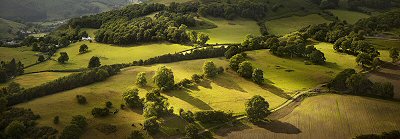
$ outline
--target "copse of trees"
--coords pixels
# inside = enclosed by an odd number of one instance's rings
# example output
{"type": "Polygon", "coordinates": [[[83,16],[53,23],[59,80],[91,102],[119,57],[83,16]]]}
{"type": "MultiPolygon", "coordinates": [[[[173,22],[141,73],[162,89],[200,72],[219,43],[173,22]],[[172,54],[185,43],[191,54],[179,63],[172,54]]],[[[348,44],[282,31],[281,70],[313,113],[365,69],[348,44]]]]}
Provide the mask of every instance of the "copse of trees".
{"type": "Polygon", "coordinates": [[[199,13],[204,16],[208,16],[219,17],[227,19],[233,19],[237,17],[249,18],[257,20],[261,19],[265,16],[268,11],[268,7],[267,3],[260,1],[241,0],[229,1],[213,1],[201,0],[200,3],[201,3],[198,10],[199,13]]]}
{"type": "Polygon", "coordinates": [[[239,64],[245,61],[245,57],[244,59],[243,55],[239,54],[234,55],[233,57],[231,57],[229,61],[230,61],[229,64],[230,68],[231,68],[235,71],[237,71],[239,68],[239,64]]]}
{"type": "Polygon", "coordinates": [[[172,90],[174,86],[174,75],[171,69],[168,68],[164,66],[163,66],[158,69],[153,77],[154,82],[157,86],[158,87],[162,90],[172,90]]]}
{"type": "Polygon", "coordinates": [[[194,113],[194,119],[202,123],[224,123],[233,120],[233,118],[232,113],[225,113],[224,111],[220,111],[211,110],[207,111],[199,111],[194,113]]]}
{"type": "Polygon", "coordinates": [[[248,79],[252,78],[253,68],[252,64],[248,61],[243,61],[245,62],[241,62],[239,65],[239,67],[237,71],[239,75],[243,77],[248,79]]]}
{"type": "Polygon", "coordinates": [[[264,77],[263,73],[264,74],[262,70],[258,68],[256,68],[255,70],[254,68],[252,75],[252,79],[255,83],[259,84],[259,85],[264,83],[264,77]]]}
{"type": "Polygon", "coordinates": [[[99,57],[93,56],[90,60],[88,66],[88,68],[96,68],[101,66],[101,63],[99,57]]]}
{"type": "Polygon", "coordinates": [[[263,121],[263,119],[271,112],[267,109],[269,109],[269,103],[262,97],[258,95],[254,96],[253,96],[250,100],[246,102],[246,111],[247,115],[250,120],[250,121],[255,122],[263,121]]]}
{"type": "Polygon", "coordinates": [[[393,6],[391,2],[393,2],[390,0],[349,0],[347,1],[348,7],[352,10],[361,10],[358,8],[363,7],[365,7],[379,9],[385,9],[389,8],[393,6]]]}
{"type": "Polygon", "coordinates": [[[392,62],[394,63],[395,62],[399,59],[400,51],[398,50],[399,49],[394,47],[390,49],[389,54],[390,58],[392,58],[392,62]]]}
{"type": "Polygon", "coordinates": [[[161,95],[160,90],[156,89],[154,89],[152,90],[146,94],[145,98],[145,102],[143,112],[144,117],[148,117],[146,118],[153,117],[159,117],[165,114],[171,113],[170,109],[169,111],[169,106],[168,99],[165,97],[161,95]]]}
{"type": "Polygon", "coordinates": [[[159,123],[157,121],[157,117],[154,116],[154,117],[147,118],[144,122],[143,127],[144,131],[145,130],[150,134],[154,134],[158,132],[160,127],[159,123]]]}
{"type": "Polygon", "coordinates": [[[73,116],[71,121],[70,124],[65,127],[61,133],[60,137],[58,138],[63,139],[73,139],[80,138],[80,136],[84,133],[86,128],[88,124],[85,117],[81,115],[75,115],[77,116],[73,116]]]}
{"type": "Polygon", "coordinates": [[[95,82],[102,81],[113,75],[117,74],[120,70],[120,66],[116,65],[114,66],[104,66],[79,73],[75,73],[55,80],[47,83],[24,90],[18,93],[13,93],[1,92],[5,90],[0,90],[0,92],[8,95],[6,96],[10,105],[14,105],[23,102],[36,98],[60,92],[87,85],[95,82]]]}
{"type": "Polygon", "coordinates": [[[383,82],[385,83],[378,82],[374,83],[368,79],[368,78],[361,74],[356,72],[354,69],[345,69],[345,70],[341,72],[332,80],[327,85],[329,89],[331,89],[348,93],[356,95],[369,96],[378,97],[382,98],[389,99],[393,98],[394,94],[394,90],[392,84],[388,82],[383,82]]]}
{"type": "Polygon", "coordinates": [[[19,60],[18,62],[14,59],[12,59],[12,60],[8,62],[9,61],[1,61],[0,64],[0,83],[3,83],[7,81],[11,78],[22,74],[24,73],[24,66],[19,60]]]}
{"type": "Polygon", "coordinates": [[[110,113],[109,109],[107,108],[100,108],[96,107],[92,109],[91,114],[95,117],[104,117],[109,115],[110,113]]]}

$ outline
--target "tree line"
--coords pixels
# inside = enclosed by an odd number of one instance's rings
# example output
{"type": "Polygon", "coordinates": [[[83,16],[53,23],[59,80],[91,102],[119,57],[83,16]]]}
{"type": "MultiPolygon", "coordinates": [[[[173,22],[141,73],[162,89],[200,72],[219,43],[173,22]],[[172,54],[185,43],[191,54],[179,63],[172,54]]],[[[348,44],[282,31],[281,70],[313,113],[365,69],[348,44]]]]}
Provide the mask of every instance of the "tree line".
{"type": "Polygon", "coordinates": [[[16,76],[20,75],[24,73],[24,66],[19,60],[18,62],[14,59],[10,60],[12,61],[1,61],[0,64],[0,83],[4,83],[8,81],[10,79],[16,76]]]}

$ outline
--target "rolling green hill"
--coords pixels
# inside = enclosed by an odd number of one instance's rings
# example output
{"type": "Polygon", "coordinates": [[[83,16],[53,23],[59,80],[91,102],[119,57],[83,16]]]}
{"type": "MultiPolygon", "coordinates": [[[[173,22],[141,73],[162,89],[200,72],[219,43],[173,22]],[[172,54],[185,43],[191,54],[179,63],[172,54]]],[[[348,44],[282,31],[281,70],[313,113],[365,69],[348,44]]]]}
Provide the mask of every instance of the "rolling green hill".
{"type": "Polygon", "coordinates": [[[37,21],[49,19],[61,19],[75,17],[79,16],[93,13],[97,13],[110,10],[128,4],[128,0],[0,0],[0,17],[8,19],[16,20],[33,21],[37,21]]]}
{"type": "Polygon", "coordinates": [[[17,32],[26,27],[24,24],[19,23],[12,21],[1,18],[0,19],[0,39],[6,39],[15,38],[17,33],[17,32]]]}

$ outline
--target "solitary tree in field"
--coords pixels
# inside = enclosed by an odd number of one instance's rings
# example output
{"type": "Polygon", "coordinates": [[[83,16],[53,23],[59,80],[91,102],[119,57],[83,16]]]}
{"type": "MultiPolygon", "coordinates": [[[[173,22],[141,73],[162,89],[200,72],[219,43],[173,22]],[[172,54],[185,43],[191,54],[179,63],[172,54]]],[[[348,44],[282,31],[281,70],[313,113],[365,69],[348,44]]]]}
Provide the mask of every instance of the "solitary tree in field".
{"type": "Polygon", "coordinates": [[[204,63],[203,68],[203,72],[206,77],[210,77],[211,78],[216,76],[218,72],[217,69],[217,68],[213,62],[212,61],[208,61],[204,63]]]}
{"type": "Polygon", "coordinates": [[[56,60],[58,60],[58,62],[63,64],[69,60],[69,57],[67,53],[65,52],[60,52],[60,57],[56,60]]]}
{"type": "Polygon", "coordinates": [[[249,61],[245,61],[239,64],[239,67],[238,71],[237,71],[240,76],[250,79],[252,77],[253,69],[252,65],[249,61]]]}
{"type": "Polygon", "coordinates": [[[79,52],[81,54],[86,53],[88,50],[89,49],[87,45],[86,44],[82,44],[80,47],[79,52]]]}
{"type": "Polygon", "coordinates": [[[399,59],[399,50],[398,49],[393,47],[394,48],[391,48],[389,52],[391,59],[392,57],[392,62],[396,62],[397,59],[399,59]]]}
{"type": "Polygon", "coordinates": [[[313,50],[309,56],[310,61],[315,64],[324,64],[326,59],[324,56],[324,52],[323,54],[322,52],[318,50],[314,50],[314,52],[313,50]]]}
{"type": "Polygon", "coordinates": [[[174,83],[174,75],[171,69],[168,68],[164,66],[163,66],[159,68],[156,73],[153,77],[154,82],[160,89],[165,90],[169,90],[173,89],[174,83]]]}
{"type": "Polygon", "coordinates": [[[101,65],[100,59],[98,57],[94,56],[90,59],[88,66],[88,68],[94,68],[102,66],[101,65]]]}
{"type": "Polygon", "coordinates": [[[244,60],[245,62],[245,58],[240,54],[238,54],[234,55],[234,56],[230,58],[230,61],[229,66],[235,71],[237,71],[239,67],[239,64],[243,62],[244,60]]]}
{"type": "Polygon", "coordinates": [[[204,33],[198,33],[197,38],[198,36],[198,43],[201,45],[205,45],[208,40],[210,39],[208,35],[204,33]]]}
{"type": "Polygon", "coordinates": [[[143,87],[144,86],[147,84],[146,75],[146,73],[145,72],[142,72],[138,73],[136,81],[136,84],[143,87]]]}
{"type": "Polygon", "coordinates": [[[253,122],[263,121],[261,120],[266,117],[270,112],[268,109],[269,107],[269,103],[262,97],[258,95],[254,96],[250,99],[250,100],[246,102],[246,112],[248,116],[249,119],[253,122]]]}
{"type": "Polygon", "coordinates": [[[263,71],[261,69],[258,68],[254,69],[254,70],[252,74],[252,79],[255,83],[260,84],[262,84],[264,81],[263,71]]]}

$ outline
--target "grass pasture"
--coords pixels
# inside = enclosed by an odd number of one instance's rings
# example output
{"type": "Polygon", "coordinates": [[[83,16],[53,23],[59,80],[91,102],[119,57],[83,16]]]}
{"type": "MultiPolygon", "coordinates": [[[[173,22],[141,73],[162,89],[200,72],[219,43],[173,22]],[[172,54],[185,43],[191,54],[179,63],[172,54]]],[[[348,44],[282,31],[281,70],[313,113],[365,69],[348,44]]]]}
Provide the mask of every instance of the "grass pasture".
{"type": "Polygon", "coordinates": [[[37,62],[37,56],[35,56],[36,52],[33,51],[32,52],[30,47],[9,48],[6,47],[0,47],[0,61],[9,61],[13,59],[14,58],[18,61],[20,61],[26,66],[33,64],[37,62]]]}
{"type": "Polygon", "coordinates": [[[266,22],[266,26],[269,33],[277,35],[282,35],[290,33],[298,30],[309,25],[325,23],[331,22],[316,14],[309,14],[311,15],[303,16],[292,16],[284,18],[277,19],[271,20],[266,22]]]}
{"type": "Polygon", "coordinates": [[[197,30],[195,31],[203,32],[209,34],[210,38],[211,39],[207,42],[210,43],[240,43],[245,39],[247,35],[251,34],[256,35],[260,35],[259,27],[255,21],[244,19],[227,20],[218,18],[201,18],[201,20],[203,20],[207,22],[209,22],[218,26],[217,28],[207,29],[197,30]]]}
{"type": "Polygon", "coordinates": [[[357,21],[361,19],[370,17],[369,15],[362,13],[353,11],[343,10],[337,10],[333,9],[335,10],[328,10],[331,12],[341,20],[347,21],[348,23],[353,24],[357,22],[357,21]]]}
{"type": "Polygon", "coordinates": [[[106,65],[122,63],[129,63],[135,60],[143,59],[143,60],[160,55],[177,52],[188,49],[192,47],[175,44],[164,43],[156,44],[146,44],[138,46],[116,46],[108,44],[94,43],[96,42],[91,43],[88,41],[81,41],[76,43],[72,44],[68,47],[60,49],[57,54],[52,57],[52,59],[32,67],[26,69],[27,72],[40,71],[45,70],[49,70],[54,69],[54,70],[86,68],[91,57],[93,56],[97,56],[100,58],[102,65],[106,65]],[[67,52],[69,56],[69,61],[65,64],[60,64],[56,61],[59,56],[59,52],[67,52]],[[83,54],[79,54],[79,48],[81,44],[86,44],[89,48],[89,52],[83,54]]]}
{"type": "Polygon", "coordinates": [[[242,138],[294,138],[298,139],[321,138],[352,138],[358,135],[364,134],[379,133],[386,131],[396,130],[400,128],[400,120],[398,116],[400,112],[399,102],[390,101],[370,98],[355,96],[351,96],[331,94],[325,94],[308,98],[307,98],[296,107],[291,108],[274,113],[269,117],[276,120],[263,126],[257,126],[247,123],[241,126],[237,126],[231,129],[223,129],[216,134],[221,138],[237,139],[242,138]]]}
{"type": "MultiPolygon", "coordinates": [[[[44,72],[40,73],[29,74],[18,76],[11,81],[21,84],[21,87],[28,88],[29,88],[40,85],[47,82],[52,81],[61,77],[69,75],[70,73],[52,72],[44,72]]],[[[1,87],[5,87],[11,82],[6,82],[8,83],[1,83],[0,85],[0,89],[1,87]]]]}

